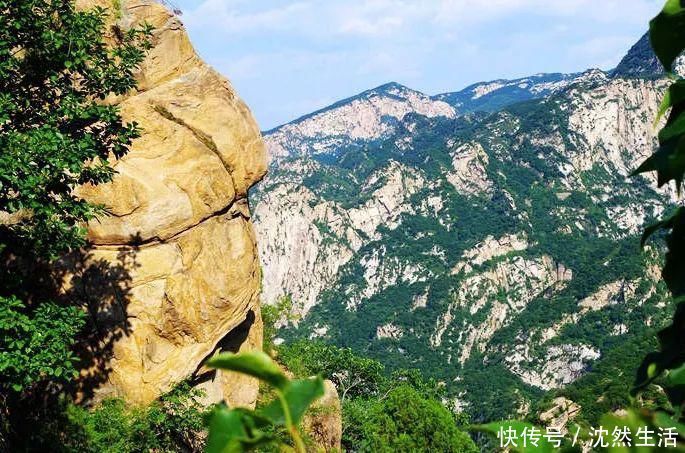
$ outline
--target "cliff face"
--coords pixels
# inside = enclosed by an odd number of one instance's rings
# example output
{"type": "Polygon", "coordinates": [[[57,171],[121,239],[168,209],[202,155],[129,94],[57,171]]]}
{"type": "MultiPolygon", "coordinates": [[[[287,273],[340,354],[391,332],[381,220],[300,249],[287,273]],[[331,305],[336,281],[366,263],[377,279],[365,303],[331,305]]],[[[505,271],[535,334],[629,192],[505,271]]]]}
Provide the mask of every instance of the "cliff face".
{"type": "MultiPolygon", "coordinates": [[[[445,382],[458,408],[470,410],[473,417],[502,418],[535,401],[543,391],[566,387],[612,356],[620,342],[637,341],[664,322],[663,287],[659,282],[655,255],[639,253],[638,236],[643,227],[658,218],[676,199],[675,193],[656,189],[650,177],[627,177],[653,151],[656,141],[653,122],[666,81],[657,77],[613,77],[597,69],[567,77],[536,99],[512,104],[493,112],[466,114],[437,110],[427,114],[414,110],[392,120],[382,113],[413,90],[396,88],[393,96],[373,89],[375,110],[353,108],[365,94],[349,99],[265,134],[272,157],[269,176],[253,194],[255,220],[264,274],[264,300],[269,303],[287,294],[302,318],[280,333],[286,341],[299,337],[314,338],[357,349],[394,367],[409,363],[445,382]],[[329,124],[358,124],[357,130],[372,130],[385,120],[391,127],[379,134],[342,135],[329,124]],[[483,407],[509,410],[484,415],[483,407]],[[483,387],[498,390],[483,396],[483,387]]],[[[471,101],[505,88],[474,92],[471,101]]]]}
{"type": "MultiPolygon", "coordinates": [[[[230,404],[253,405],[258,388],[255,381],[232,374],[217,375],[202,367],[203,361],[217,351],[261,348],[262,328],[259,307],[260,272],[255,239],[246,197],[248,189],[265,175],[266,155],[259,129],[247,106],[238,97],[228,81],[198,58],[180,21],[159,3],[148,0],[127,0],[113,16],[123,29],[145,21],[154,27],[153,47],[139,73],[139,91],[119,101],[124,120],[138,122],[144,133],[133,144],[131,152],[113,165],[118,173],[111,184],[81,187],[79,194],[90,201],[106,206],[111,215],[88,224],[88,237],[94,246],[77,263],[64,288],[76,288],[94,300],[89,306],[96,339],[89,347],[97,359],[83,372],[84,390],[93,389],[93,397],[120,396],[137,403],[149,402],[183,379],[191,378],[207,391],[210,402],[225,398],[230,404]],[[103,276],[115,276],[114,289],[104,292],[103,276]],[[103,293],[93,298],[89,288],[103,293]],[[95,278],[92,269],[101,270],[95,278]]],[[[77,5],[82,8],[97,5],[114,8],[107,0],[83,0],[77,5]]]]}

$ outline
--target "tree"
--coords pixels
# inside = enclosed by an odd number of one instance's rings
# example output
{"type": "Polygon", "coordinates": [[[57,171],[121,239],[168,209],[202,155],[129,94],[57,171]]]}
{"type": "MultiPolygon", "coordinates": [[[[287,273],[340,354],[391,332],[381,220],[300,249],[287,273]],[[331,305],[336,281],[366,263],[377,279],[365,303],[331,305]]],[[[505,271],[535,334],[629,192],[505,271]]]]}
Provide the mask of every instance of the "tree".
{"type": "Polygon", "coordinates": [[[146,26],[124,30],[116,26],[107,29],[107,11],[101,8],[77,12],[73,0],[0,0],[0,261],[0,402],[6,416],[11,393],[29,393],[38,383],[63,382],[74,376],[76,359],[71,350],[84,323],[83,313],[69,301],[54,300],[44,292],[51,277],[46,265],[63,254],[86,245],[84,223],[105,212],[105,208],[87,202],[74,193],[80,184],[99,184],[110,181],[115,174],[110,160],[122,157],[140,132],[136,124],[123,122],[112,96],[124,95],[136,87],[135,72],[150,47],[150,28],[146,26]]]}
{"type": "Polygon", "coordinates": [[[263,345],[263,349],[268,352],[272,351],[274,347],[274,341],[277,335],[278,329],[282,324],[286,325],[291,322],[296,321],[300,318],[293,310],[293,302],[291,296],[286,295],[279,298],[274,304],[264,305],[261,308],[261,312],[263,324],[263,334],[264,340],[263,345]]]}
{"type": "Polygon", "coordinates": [[[3,222],[0,239],[2,247],[16,253],[28,249],[37,256],[53,258],[66,251],[85,244],[83,222],[105,212],[104,207],[92,205],[74,194],[74,188],[83,183],[97,184],[110,181],[115,174],[109,159],[124,156],[132,140],[140,134],[136,124],[122,122],[117,106],[103,102],[109,95],[124,95],[136,86],[134,73],[150,45],[148,28],[134,28],[126,31],[113,27],[114,45],[109,45],[104,39],[107,13],[101,8],[85,11],[76,11],[72,0],[1,0],[0,5],[0,164],[0,210],[9,221],[3,222]]]}
{"type": "Polygon", "coordinates": [[[383,381],[383,365],[376,360],[356,355],[350,348],[340,348],[315,341],[299,341],[282,349],[280,358],[295,375],[307,375],[318,374],[334,383],[340,394],[342,404],[348,397],[367,396],[376,395],[383,381]]]}
{"type": "Polygon", "coordinates": [[[383,400],[359,398],[349,403],[344,415],[343,447],[348,451],[371,452],[477,452],[477,448],[469,436],[457,428],[456,418],[438,401],[424,397],[416,390],[408,385],[399,385],[391,390],[383,400]]]}

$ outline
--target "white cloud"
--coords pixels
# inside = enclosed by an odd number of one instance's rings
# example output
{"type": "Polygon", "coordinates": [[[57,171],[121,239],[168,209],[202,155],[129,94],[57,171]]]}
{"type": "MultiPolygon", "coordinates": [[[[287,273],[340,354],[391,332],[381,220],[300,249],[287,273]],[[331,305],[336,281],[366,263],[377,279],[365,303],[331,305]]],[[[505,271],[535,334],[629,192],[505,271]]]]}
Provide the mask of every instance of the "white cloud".
{"type": "Polygon", "coordinates": [[[184,11],[184,20],[189,26],[204,27],[212,27],[212,32],[223,34],[257,33],[269,30],[281,30],[286,31],[298,26],[299,19],[305,17],[311,10],[311,4],[307,2],[292,2],[279,7],[254,10],[253,3],[241,0],[206,0],[194,9],[184,11]]]}
{"type": "Polygon", "coordinates": [[[430,92],[460,89],[468,83],[504,77],[522,76],[543,71],[579,71],[591,66],[607,68],[614,64],[647,27],[647,21],[661,8],[661,0],[292,0],[175,0],[184,10],[183,19],[202,55],[230,78],[267,126],[285,121],[308,111],[298,111],[298,100],[337,98],[355,94],[355,90],[394,80],[430,92]]]}
{"type": "Polygon", "coordinates": [[[395,0],[300,0],[288,2],[229,0],[206,0],[186,12],[186,22],[192,26],[211,26],[214,33],[229,34],[276,32],[288,32],[296,35],[325,38],[343,35],[363,37],[399,35],[411,30],[427,33],[442,33],[447,29],[470,27],[495,22],[512,15],[537,15],[603,23],[642,23],[659,8],[660,0],[602,0],[557,0],[429,0],[421,1],[395,0]]]}
{"type": "Polygon", "coordinates": [[[402,28],[405,23],[403,17],[393,16],[370,19],[359,17],[354,17],[341,21],[338,31],[343,34],[348,34],[366,36],[379,36],[391,34],[402,28]]]}

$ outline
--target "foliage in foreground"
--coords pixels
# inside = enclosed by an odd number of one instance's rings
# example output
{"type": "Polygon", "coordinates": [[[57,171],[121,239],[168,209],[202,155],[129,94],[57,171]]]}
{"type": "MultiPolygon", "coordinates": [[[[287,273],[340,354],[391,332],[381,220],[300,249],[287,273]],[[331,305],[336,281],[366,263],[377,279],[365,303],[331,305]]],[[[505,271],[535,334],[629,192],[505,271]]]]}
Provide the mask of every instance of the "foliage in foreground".
{"type": "Polygon", "coordinates": [[[143,27],[119,32],[116,43],[105,43],[107,12],[100,8],[77,12],[73,0],[29,1],[0,0],[0,259],[3,264],[0,274],[0,388],[6,391],[30,391],[32,385],[69,381],[75,372],[74,358],[70,351],[84,322],[73,301],[54,302],[40,292],[51,276],[39,266],[86,244],[84,222],[104,213],[104,208],[87,202],[76,195],[74,189],[80,184],[98,184],[110,181],[115,173],[109,159],[123,156],[139,132],[136,123],[123,123],[118,107],[103,102],[107,96],[124,94],[136,87],[134,74],[150,46],[150,29],[143,27]]]}
{"type": "Polygon", "coordinates": [[[12,446],[13,451],[40,451],[98,453],[104,452],[115,453],[132,453],[146,451],[181,452],[201,452],[203,437],[203,420],[205,409],[201,402],[202,392],[193,388],[187,383],[181,383],[171,391],[149,405],[142,407],[130,406],[120,399],[107,399],[93,408],[85,408],[74,404],[65,399],[58,404],[47,407],[40,417],[32,418],[30,422],[32,426],[26,437],[12,446]]]}
{"type": "Polygon", "coordinates": [[[268,445],[278,441],[274,428],[284,427],[291,436],[295,451],[302,453],[306,451],[305,445],[300,432],[299,424],[311,404],[324,394],[324,384],[321,377],[290,380],[269,356],[259,351],[236,354],[226,353],[217,355],[208,361],[208,366],[215,368],[243,373],[256,378],[270,386],[277,397],[274,401],[256,410],[251,410],[240,408],[228,408],[225,404],[214,408],[208,419],[209,431],[206,452],[211,453],[223,453],[240,452],[268,445]]]}
{"type": "Polygon", "coordinates": [[[67,440],[65,447],[72,451],[87,452],[109,452],[124,453],[142,451],[163,451],[168,452],[199,451],[201,433],[203,429],[203,421],[204,409],[199,400],[202,396],[201,392],[184,383],[145,408],[130,408],[121,400],[107,400],[93,411],[70,404],[67,411],[69,426],[74,428],[74,437],[67,440]]]}
{"type": "Polygon", "coordinates": [[[65,251],[85,244],[82,222],[104,212],[103,207],[93,205],[75,195],[73,189],[83,183],[97,184],[110,181],[115,173],[109,158],[123,156],[139,132],[136,123],[123,123],[117,106],[101,102],[108,96],[125,94],[136,87],[134,74],[151,45],[148,27],[119,31],[117,41],[113,46],[105,42],[107,12],[101,8],[77,12],[72,0],[40,1],[0,0],[0,169],[0,210],[15,219],[2,227],[2,246],[20,252],[24,246],[41,256],[56,257],[65,251]]]}
{"type": "MultiPolygon", "coordinates": [[[[669,405],[654,413],[647,413],[640,418],[655,425],[666,417],[674,426],[678,426],[681,437],[685,440],[685,425],[678,423],[684,421],[683,410],[685,403],[685,348],[682,343],[685,336],[685,212],[681,206],[673,216],[646,229],[643,238],[643,244],[652,234],[662,229],[668,232],[666,239],[667,251],[662,275],[676,303],[676,310],[671,324],[658,333],[660,350],[648,355],[638,371],[634,393],[638,395],[647,387],[658,379],[670,401],[669,405]]],[[[680,194],[685,173],[685,80],[674,73],[673,68],[676,58],[685,51],[685,5],[679,0],[667,0],[663,10],[650,23],[650,41],[657,56],[668,74],[675,79],[664,97],[657,121],[671,108],[665,125],[659,132],[659,149],[637,169],[636,173],[656,171],[659,187],[673,180],[680,194]]]]}
{"type": "Polygon", "coordinates": [[[26,306],[15,297],[0,297],[0,366],[1,380],[10,385],[12,390],[17,392],[29,387],[35,382],[46,379],[68,379],[76,375],[75,366],[78,360],[71,348],[73,340],[85,324],[85,314],[78,307],[62,307],[53,303],[41,303],[30,315],[25,313],[26,306]]]}
{"type": "Polygon", "coordinates": [[[57,257],[86,245],[84,222],[106,213],[105,209],[78,197],[75,190],[79,185],[109,183],[115,174],[111,159],[123,157],[140,132],[136,124],[122,121],[118,106],[104,101],[109,97],[124,95],[137,86],[134,74],[151,45],[151,30],[145,25],[125,30],[107,27],[108,12],[100,7],[78,12],[74,0],[0,0],[0,262],[0,426],[0,448],[12,448],[11,442],[22,442],[32,420],[56,400],[61,388],[72,380],[78,367],[73,349],[85,324],[85,316],[76,300],[56,297],[56,285],[49,267],[57,257]]]}

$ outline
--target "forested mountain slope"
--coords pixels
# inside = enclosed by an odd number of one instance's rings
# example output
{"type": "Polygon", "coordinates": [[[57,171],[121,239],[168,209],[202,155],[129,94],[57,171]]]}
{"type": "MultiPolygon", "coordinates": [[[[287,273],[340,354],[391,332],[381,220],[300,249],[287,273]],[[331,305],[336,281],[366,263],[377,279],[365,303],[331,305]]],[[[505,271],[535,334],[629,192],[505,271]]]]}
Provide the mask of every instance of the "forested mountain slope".
{"type": "Polygon", "coordinates": [[[594,69],[575,76],[559,76],[558,86],[533,99],[485,112],[463,113],[452,97],[428,97],[396,84],[381,87],[267,133],[266,140],[272,155],[269,175],[252,197],[264,274],[264,296],[267,303],[289,294],[302,320],[282,331],[284,338],[317,337],[364,352],[391,366],[414,366],[446,383],[455,405],[480,420],[526,411],[549,390],[561,389],[594,370],[634,369],[647,334],[663,323],[662,296],[655,253],[640,254],[637,236],[643,225],[658,217],[675,195],[656,191],[647,179],[627,180],[631,171],[652,152],[655,140],[652,122],[666,82],[657,76],[639,77],[629,67],[646,64],[640,55],[630,55],[621,72],[609,74],[594,69]],[[616,361],[612,353],[625,342],[637,343],[635,356],[616,361]]]}

